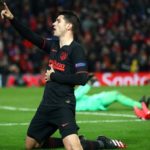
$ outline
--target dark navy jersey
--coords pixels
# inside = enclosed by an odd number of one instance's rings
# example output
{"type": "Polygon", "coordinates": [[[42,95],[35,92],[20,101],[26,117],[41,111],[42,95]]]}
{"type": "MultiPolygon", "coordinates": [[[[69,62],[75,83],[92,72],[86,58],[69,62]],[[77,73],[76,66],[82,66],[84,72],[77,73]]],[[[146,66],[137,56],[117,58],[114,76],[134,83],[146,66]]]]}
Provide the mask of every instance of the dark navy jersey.
{"type": "Polygon", "coordinates": [[[42,103],[41,101],[41,106],[48,107],[48,108],[52,106],[52,107],[57,106],[55,107],[61,106],[66,104],[75,104],[74,90],[74,86],[77,85],[83,85],[86,83],[87,79],[87,65],[84,51],[81,45],[75,41],[71,41],[73,42],[69,45],[66,45],[60,48],[59,44],[59,40],[53,39],[44,39],[39,36],[28,29],[21,24],[15,19],[14,18],[11,22],[12,24],[21,35],[44,51],[49,55],[49,61],[47,67],[49,70],[52,63],[55,73],[52,73],[50,77],[51,77],[51,80],[47,82],[45,88],[42,103]]]}

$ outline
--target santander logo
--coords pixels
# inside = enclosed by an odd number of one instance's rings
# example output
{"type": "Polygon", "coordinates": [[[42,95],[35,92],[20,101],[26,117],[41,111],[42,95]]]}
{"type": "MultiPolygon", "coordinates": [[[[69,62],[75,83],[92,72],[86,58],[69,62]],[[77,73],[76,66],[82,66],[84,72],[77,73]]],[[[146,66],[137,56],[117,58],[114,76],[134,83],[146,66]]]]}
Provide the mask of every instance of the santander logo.
{"type": "Polygon", "coordinates": [[[150,76],[149,73],[96,73],[95,75],[97,78],[100,84],[100,85],[104,86],[102,85],[107,86],[121,86],[136,85],[136,86],[139,85],[145,85],[148,80],[150,80],[150,76]]]}

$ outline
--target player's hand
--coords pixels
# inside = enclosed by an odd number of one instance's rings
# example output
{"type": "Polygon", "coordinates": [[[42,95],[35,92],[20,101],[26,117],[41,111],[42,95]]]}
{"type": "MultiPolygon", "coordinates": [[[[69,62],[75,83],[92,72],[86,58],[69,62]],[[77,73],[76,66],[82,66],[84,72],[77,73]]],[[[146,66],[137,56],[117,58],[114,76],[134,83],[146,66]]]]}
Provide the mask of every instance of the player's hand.
{"type": "Polygon", "coordinates": [[[45,80],[46,82],[51,80],[51,77],[50,79],[51,74],[55,72],[53,68],[53,65],[51,63],[51,69],[46,71],[45,76],[45,80]]]}
{"type": "Polygon", "coordinates": [[[4,3],[4,8],[1,12],[1,17],[2,19],[7,18],[7,19],[12,20],[14,17],[10,10],[9,9],[6,3],[4,3]]]}

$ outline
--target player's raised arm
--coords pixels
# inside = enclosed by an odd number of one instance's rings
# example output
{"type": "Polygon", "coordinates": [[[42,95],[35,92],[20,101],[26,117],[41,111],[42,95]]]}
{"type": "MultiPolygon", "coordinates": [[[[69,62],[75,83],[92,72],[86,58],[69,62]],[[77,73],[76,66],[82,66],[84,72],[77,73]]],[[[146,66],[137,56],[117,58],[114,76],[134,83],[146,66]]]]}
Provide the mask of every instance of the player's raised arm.
{"type": "Polygon", "coordinates": [[[26,39],[33,43],[35,45],[39,47],[40,49],[47,50],[47,47],[50,47],[49,43],[48,43],[43,39],[45,38],[42,38],[37,34],[33,32],[28,28],[23,25],[15,18],[13,14],[8,7],[6,3],[4,3],[4,8],[1,12],[1,15],[2,19],[7,18],[9,21],[10,19],[10,21],[14,28],[18,31],[20,35],[24,37],[26,39]]]}
{"type": "Polygon", "coordinates": [[[10,20],[11,20],[15,17],[14,16],[11,12],[7,5],[5,4],[7,3],[2,3],[4,4],[4,8],[1,12],[1,16],[3,20],[4,18],[4,17],[10,20]]]}

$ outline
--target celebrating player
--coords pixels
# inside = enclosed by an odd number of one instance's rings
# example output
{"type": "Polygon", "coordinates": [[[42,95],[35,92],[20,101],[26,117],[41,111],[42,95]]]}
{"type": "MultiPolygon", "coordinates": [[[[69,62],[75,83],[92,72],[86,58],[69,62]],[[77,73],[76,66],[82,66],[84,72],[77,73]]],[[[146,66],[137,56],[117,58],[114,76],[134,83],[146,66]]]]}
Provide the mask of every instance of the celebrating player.
{"type": "MultiPolygon", "coordinates": [[[[45,76],[46,83],[42,100],[32,120],[28,129],[27,134],[25,145],[28,150],[35,148],[45,147],[50,147],[47,140],[58,128],[62,138],[62,140],[66,150],[96,150],[102,148],[123,148],[125,147],[123,143],[119,141],[114,141],[109,139],[105,137],[99,137],[98,140],[89,142],[90,141],[82,140],[81,143],[77,133],[79,128],[76,123],[75,114],[75,106],[74,85],[84,85],[87,80],[87,66],[84,51],[81,45],[74,40],[74,35],[77,31],[79,26],[79,20],[77,16],[73,12],[69,11],[64,11],[58,14],[58,16],[53,24],[54,36],[58,36],[58,40],[52,38],[51,40],[47,40],[41,37],[34,33],[29,29],[22,25],[14,16],[11,12],[5,2],[5,9],[2,10],[1,13],[2,18],[6,18],[9,19],[13,27],[25,38],[37,46],[48,54],[49,54],[49,62],[45,76]]],[[[60,139],[57,140],[57,143],[59,143],[60,139]]]]}

